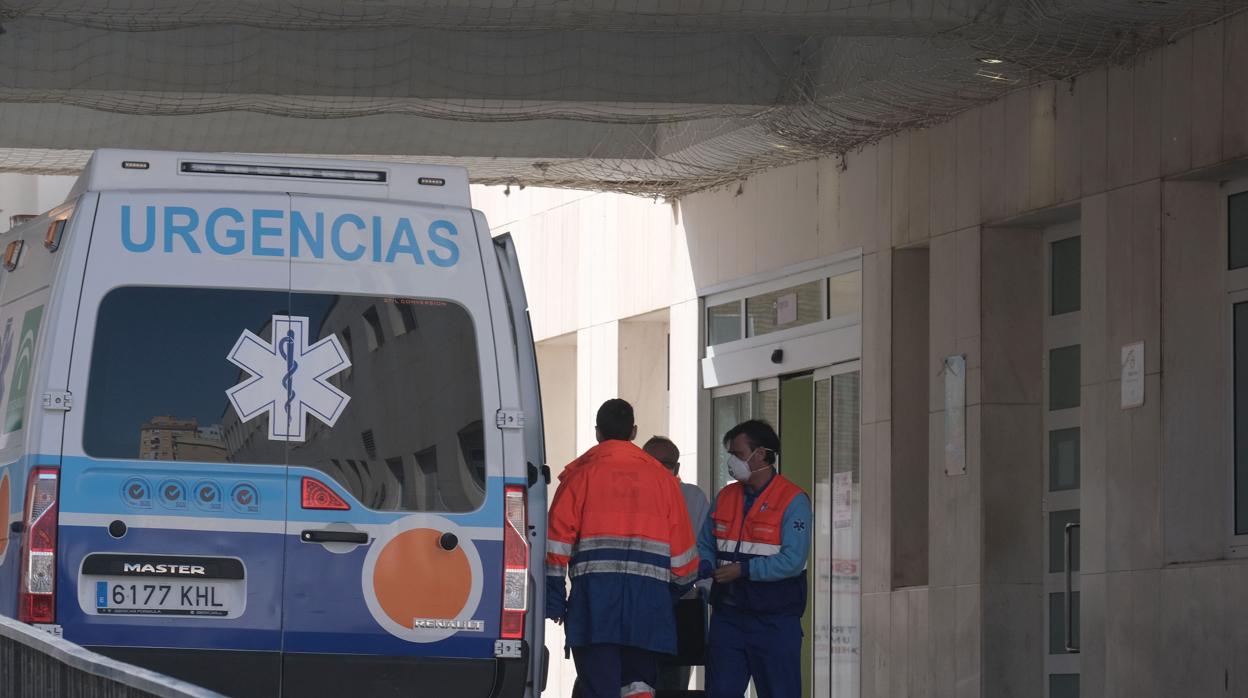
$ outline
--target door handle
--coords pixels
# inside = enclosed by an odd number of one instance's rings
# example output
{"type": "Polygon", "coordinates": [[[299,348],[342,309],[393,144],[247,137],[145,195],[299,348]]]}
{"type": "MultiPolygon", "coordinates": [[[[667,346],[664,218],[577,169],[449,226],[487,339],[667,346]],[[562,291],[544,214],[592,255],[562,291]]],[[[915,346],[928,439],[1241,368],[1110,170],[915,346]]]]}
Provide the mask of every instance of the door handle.
{"type": "Polygon", "coordinates": [[[367,532],[330,530],[320,529],[322,530],[305,530],[301,532],[301,540],[305,542],[318,543],[343,543],[366,544],[369,539],[367,532]]]}
{"type": "Polygon", "coordinates": [[[1074,522],[1065,524],[1064,533],[1065,581],[1064,607],[1065,627],[1064,638],[1065,650],[1070,653],[1080,653],[1080,648],[1075,642],[1073,631],[1073,623],[1074,619],[1073,606],[1072,571],[1073,562],[1072,545],[1072,530],[1080,528],[1080,523],[1074,522]]]}

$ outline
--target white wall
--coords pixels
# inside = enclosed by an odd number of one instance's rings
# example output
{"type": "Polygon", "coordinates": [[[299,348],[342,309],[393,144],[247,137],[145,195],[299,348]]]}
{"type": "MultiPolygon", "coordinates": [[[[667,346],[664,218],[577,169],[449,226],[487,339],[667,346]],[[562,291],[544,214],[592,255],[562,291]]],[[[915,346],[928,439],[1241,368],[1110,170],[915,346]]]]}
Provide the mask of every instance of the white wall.
{"type": "Polygon", "coordinates": [[[15,215],[30,214],[40,214],[58,205],[64,201],[76,178],[65,176],[43,176],[0,173],[0,231],[8,230],[10,218],[15,215]]]}
{"type": "Polygon", "coordinates": [[[638,429],[637,441],[640,445],[653,435],[667,435],[669,430],[667,376],[668,332],[668,311],[657,312],[619,322],[618,377],[619,396],[632,404],[638,429]]]}
{"type": "MultiPolygon", "coordinates": [[[[699,395],[700,321],[692,267],[677,205],[624,195],[512,187],[508,196],[501,187],[473,186],[473,205],[484,212],[494,234],[512,233],[520,257],[539,355],[548,457],[553,472],[595,444],[594,419],[598,406],[609,398],[622,397],[634,404],[641,442],[655,433],[671,437],[682,450],[682,479],[697,482],[699,456],[697,414],[699,395]]],[[[548,622],[547,646],[553,658],[547,696],[569,696],[575,674],[571,661],[563,660],[563,629],[548,622]]]]}

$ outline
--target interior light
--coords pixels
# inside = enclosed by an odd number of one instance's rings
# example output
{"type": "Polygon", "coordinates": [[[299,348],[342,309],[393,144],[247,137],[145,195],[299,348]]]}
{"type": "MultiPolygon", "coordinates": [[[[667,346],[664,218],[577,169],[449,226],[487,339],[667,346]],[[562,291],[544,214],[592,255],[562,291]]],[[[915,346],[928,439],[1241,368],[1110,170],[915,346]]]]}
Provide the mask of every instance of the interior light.
{"type": "Polygon", "coordinates": [[[977,59],[980,63],[991,65],[998,65],[1004,63],[1003,59],[992,57],[981,57],[977,59]]]}

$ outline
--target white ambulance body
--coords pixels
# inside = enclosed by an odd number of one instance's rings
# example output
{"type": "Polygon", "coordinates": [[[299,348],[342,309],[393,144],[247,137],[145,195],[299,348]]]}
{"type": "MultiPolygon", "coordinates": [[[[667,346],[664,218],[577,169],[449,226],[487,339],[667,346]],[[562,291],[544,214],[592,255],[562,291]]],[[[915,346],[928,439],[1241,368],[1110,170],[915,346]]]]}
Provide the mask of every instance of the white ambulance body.
{"type": "Polygon", "coordinates": [[[106,150],[96,153],[65,204],[0,236],[0,550],[0,613],[32,622],[97,651],[236,696],[536,696],[546,670],[541,618],[546,496],[535,360],[518,268],[508,236],[492,239],[483,216],[470,208],[466,171],[457,168],[252,156],[106,150]]]}

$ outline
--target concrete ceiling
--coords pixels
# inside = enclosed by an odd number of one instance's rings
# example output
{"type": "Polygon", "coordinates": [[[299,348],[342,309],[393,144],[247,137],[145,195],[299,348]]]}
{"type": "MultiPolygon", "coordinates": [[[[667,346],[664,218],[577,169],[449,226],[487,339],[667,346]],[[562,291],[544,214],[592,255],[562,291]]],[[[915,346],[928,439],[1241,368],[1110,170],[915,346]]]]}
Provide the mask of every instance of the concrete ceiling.
{"type": "Polygon", "coordinates": [[[848,149],[904,127],[927,125],[1026,85],[1071,75],[1154,46],[1182,31],[1248,6],[1248,0],[390,0],[7,0],[0,16],[0,170],[65,173],[80,167],[90,149],[103,146],[363,156],[467,165],[476,181],[588,187],[673,195],[720,184],[764,168],[848,149]]]}

